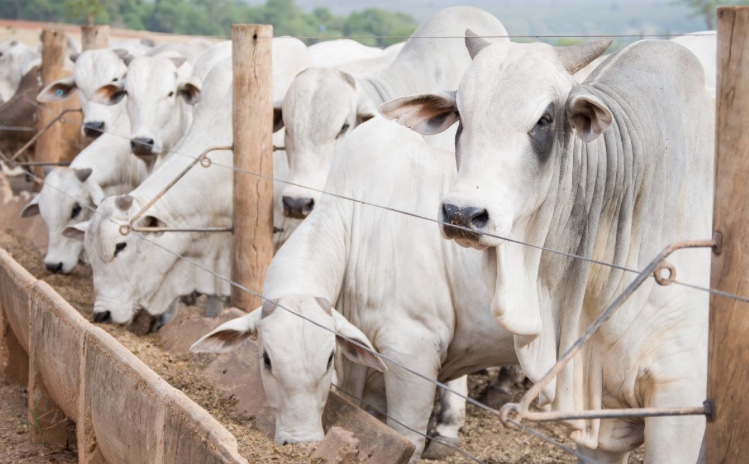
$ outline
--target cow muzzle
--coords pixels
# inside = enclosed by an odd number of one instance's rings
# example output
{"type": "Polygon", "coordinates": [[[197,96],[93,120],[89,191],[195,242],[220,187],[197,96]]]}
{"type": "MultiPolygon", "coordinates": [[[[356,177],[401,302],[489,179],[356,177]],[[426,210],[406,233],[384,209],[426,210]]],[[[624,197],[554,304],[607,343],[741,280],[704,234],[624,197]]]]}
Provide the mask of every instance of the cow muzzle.
{"type": "Polygon", "coordinates": [[[95,139],[101,135],[105,130],[105,123],[102,121],[89,121],[83,124],[83,132],[84,136],[91,139],[95,139]]]}
{"type": "Polygon", "coordinates": [[[53,263],[47,262],[44,263],[46,269],[50,272],[54,274],[61,273],[63,272],[63,268],[64,266],[62,262],[55,262],[53,263]]]}
{"type": "Polygon", "coordinates": [[[297,219],[305,219],[312,211],[314,207],[314,199],[306,197],[301,198],[297,198],[286,196],[282,196],[283,211],[285,216],[297,219]]]}
{"type": "Polygon", "coordinates": [[[149,158],[157,154],[154,153],[155,141],[151,138],[141,137],[138,137],[131,139],[131,149],[134,155],[143,158],[149,158]]]}
{"type": "Polygon", "coordinates": [[[93,317],[93,321],[97,323],[111,322],[111,315],[110,311],[103,311],[101,312],[94,312],[93,317]]]}
{"type": "Polygon", "coordinates": [[[489,220],[489,215],[486,209],[482,208],[477,208],[469,206],[465,207],[461,207],[447,203],[443,203],[440,214],[441,227],[445,238],[455,240],[462,245],[467,242],[478,243],[481,237],[481,230],[485,227],[489,220]]]}

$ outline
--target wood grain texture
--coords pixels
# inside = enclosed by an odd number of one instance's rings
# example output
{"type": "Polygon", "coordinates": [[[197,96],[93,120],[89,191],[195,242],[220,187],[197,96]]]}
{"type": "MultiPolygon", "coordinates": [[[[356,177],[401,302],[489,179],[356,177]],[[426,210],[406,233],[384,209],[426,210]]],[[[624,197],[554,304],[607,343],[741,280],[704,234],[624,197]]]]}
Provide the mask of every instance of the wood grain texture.
{"type": "Polygon", "coordinates": [[[110,31],[109,25],[87,25],[81,27],[82,51],[104,48],[108,47],[110,31]]]}
{"type": "MultiPolygon", "coordinates": [[[[712,258],[711,288],[744,296],[749,295],[749,209],[747,205],[749,190],[749,7],[725,7],[718,10],[718,80],[716,138],[716,187],[714,209],[714,229],[722,234],[722,250],[720,255],[712,258]]],[[[746,463],[749,455],[749,396],[746,391],[749,384],[749,304],[712,294],[710,313],[708,396],[715,403],[714,421],[707,423],[706,444],[706,463],[746,463]]]]}
{"type": "MultiPolygon", "coordinates": [[[[42,47],[42,60],[41,71],[43,86],[47,86],[52,82],[64,77],[64,69],[66,46],[66,36],[63,29],[52,28],[43,30],[41,37],[42,47]]],[[[57,162],[61,160],[63,151],[62,140],[63,125],[58,121],[37,140],[35,150],[35,161],[42,162],[57,162]]],[[[64,109],[64,102],[41,103],[38,110],[38,130],[41,130],[64,109]]],[[[36,176],[44,177],[44,167],[36,167],[35,172],[36,176]]]]}
{"type": "MultiPolygon", "coordinates": [[[[233,209],[232,280],[260,294],[274,250],[272,240],[273,226],[273,165],[272,161],[273,149],[272,136],[273,126],[272,79],[272,44],[273,28],[269,25],[234,25],[232,29],[233,51],[233,129],[234,151],[233,209]],[[261,177],[249,173],[259,173],[261,177]]],[[[250,312],[262,303],[261,299],[233,286],[231,297],[232,305],[250,312]]]]}

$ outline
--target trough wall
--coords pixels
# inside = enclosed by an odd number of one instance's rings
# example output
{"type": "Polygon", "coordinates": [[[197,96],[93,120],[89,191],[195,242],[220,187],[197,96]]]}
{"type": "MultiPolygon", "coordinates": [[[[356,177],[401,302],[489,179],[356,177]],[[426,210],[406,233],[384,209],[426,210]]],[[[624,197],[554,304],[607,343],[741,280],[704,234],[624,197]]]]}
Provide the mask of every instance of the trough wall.
{"type": "Polygon", "coordinates": [[[64,445],[72,440],[77,442],[80,463],[119,462],[152,464],[181,462],[222,463],[247,463],[239,454],[235,437],[201,407],[161,378],[106,332],[88,322],[47,284],[34,278],[4,250],[0,249],[0,362],[6,380],[29,385],[29,421],[46,442],[64,445]]]}

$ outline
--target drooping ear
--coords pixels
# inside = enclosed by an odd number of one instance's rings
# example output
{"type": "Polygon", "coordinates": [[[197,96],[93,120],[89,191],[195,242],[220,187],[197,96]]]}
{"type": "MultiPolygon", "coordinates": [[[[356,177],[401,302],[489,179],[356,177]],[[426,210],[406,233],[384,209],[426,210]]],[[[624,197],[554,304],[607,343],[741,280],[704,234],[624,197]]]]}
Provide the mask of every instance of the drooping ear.
{"type": "Polygon", "coordinates": [[[374,351],[374,349],[367,337],[336,310],[332,310],[336,334],[337,343],[345,356],[351,361],[377,370],[383,372],[387,371],[387,367],[380,357],[367,350],[362,348],[362,345],[374,351]]]}
{"type": "Polygon", "coordinates": [[[589,64],[604,53],[612,42],[612,39],[602,39],[570,46],[554,47],[554,49],[557,53],[562,64],[570,74],[574,74],[589,64]]]}
{"type": "Polygon", "coordinates": [[[121,80],[119,84],[109,84],[101,87],[94,93],[92,101],[106,105],[114,105],[118,103],[128,94],[124,88],[121,80]]]}
{"type": "Polygon", "coordinates": [[[444,131],[459,119],[456,102],[456,91],[446,91],[433,94],[425,94],[400,98],[383,103],[379,108],[380,113],[387,119],[392,120],[423,135],[433,135],[444,131]]]}
{"type": "Polygon", "coordinates": [[[478,55],[478,53],[491,44],[491,43],[474,32],[470,28],[465,30],[465,44],[468,50],[470,56],[472,60],[478,55]]]}
{"type": "Polygon", "coordinates": [[[39,205],[39,196],[37,193],[21,211],[21,217],[23,218],[35,216],[40,214],[39,205]]]}
{"type": "Polygon", "coordinates": [[[283,109],[282,111],[283,104],[283,100],[278,101],[274,102],[273,125],[273,131],[274,133],[280,130],[284,127],[283,114],[283,109]]]}
{"type": "Polygon", "coordinates": [[[169,57],[169,58],[174,64],[176,68],[180,68],[187,60],[187,58],[182,56],[178,56],[176,57],[169,57]]]}
{"type": "Polygon", "coordinates": [[[92,182],[90,185],[91,189],[90,193],[90,197],[93,204],[97,207],[99,206],[105,197],[104,191],[99,184],[92,182]]]}
{"type": "Polygon", "coordinates": [[[86,231],[89,229],[90,221],[85,221],[69,226],[65,227],[62,232],[63,237],[64,236],[75,240],[84,241],[86,231]]]}
{"type": "Polygon", "coordinates": [[[582,91],[573,89],[568,100],[567,109],[567,113],[570,123],[575,129],[578,137],[585,142],[592,142],[601,135],[601,133],[611,126],[613,122],[613,116],[611,112],[604,102],[594,95],[580,92],[582,91]]]}
{"type": "Polygon", "coordinates": [[[199,85],[191,81],[187,81],[182,84],[178,87],[178,91],[188,104],[194,105],[198,102],[200,98],[200,94],[201,90],[199,85]]]}
{"type": "Polygon", "coordinates": [[[262,318],[262,308],[258,308],[249,314],[232,320],[221,325],[201,338],[191,346],[190,351],[197,353],[203,352],[208,353],[221,353],[230,351],[238,347],[242,342],[248,338],[257,336],[259,324],[262,318]]]}
{"type": "Polygon", "coordinates": [[[77,179],[82,183],[86,181],[92,173],[92,168],[76,169],[74,167],[73,171],[77,179]]]}
{"type": "Polygon", "coordinates": [[[39,93],[36,99],[38,103],[46,103],[64,100],[70,97],[77,87],[73,77],[63,78],[50,84],[39,93]]]}

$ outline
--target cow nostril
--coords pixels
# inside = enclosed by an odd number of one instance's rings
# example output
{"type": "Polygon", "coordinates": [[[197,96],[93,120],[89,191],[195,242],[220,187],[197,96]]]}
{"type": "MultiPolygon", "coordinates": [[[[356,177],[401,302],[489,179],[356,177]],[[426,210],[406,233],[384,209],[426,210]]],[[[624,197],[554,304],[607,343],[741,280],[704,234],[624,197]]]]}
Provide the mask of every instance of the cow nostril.
{"type": "Polygon", "coordinates": [[[484,227],[487,223],[489,219],[488,211],[484,209],[477,212],[471,219],[471,225],[475,228],[480,229],[484,227]]]}
{"type": "Polygon", "coordinates": [[[313,209],[314,207],[314,200],[310,198],[308,202],[302,206],[302,211],[304,215],[309,215],[313,209]]]}
{"type": "Polygon", "coordinates": [[[57,263],[45,263],[45,266],[48,271],[54,273],[58,273],[62,272],[63,268],[63,264],[64,263],[61,262],[57,263]]]}
{"type": "Polygon", "coordinates": [[[100,323],[109,321],[111,315],[110,311],[105,311],[101,312],[94,312],[93,318],[94,322],[100,323]]]}

